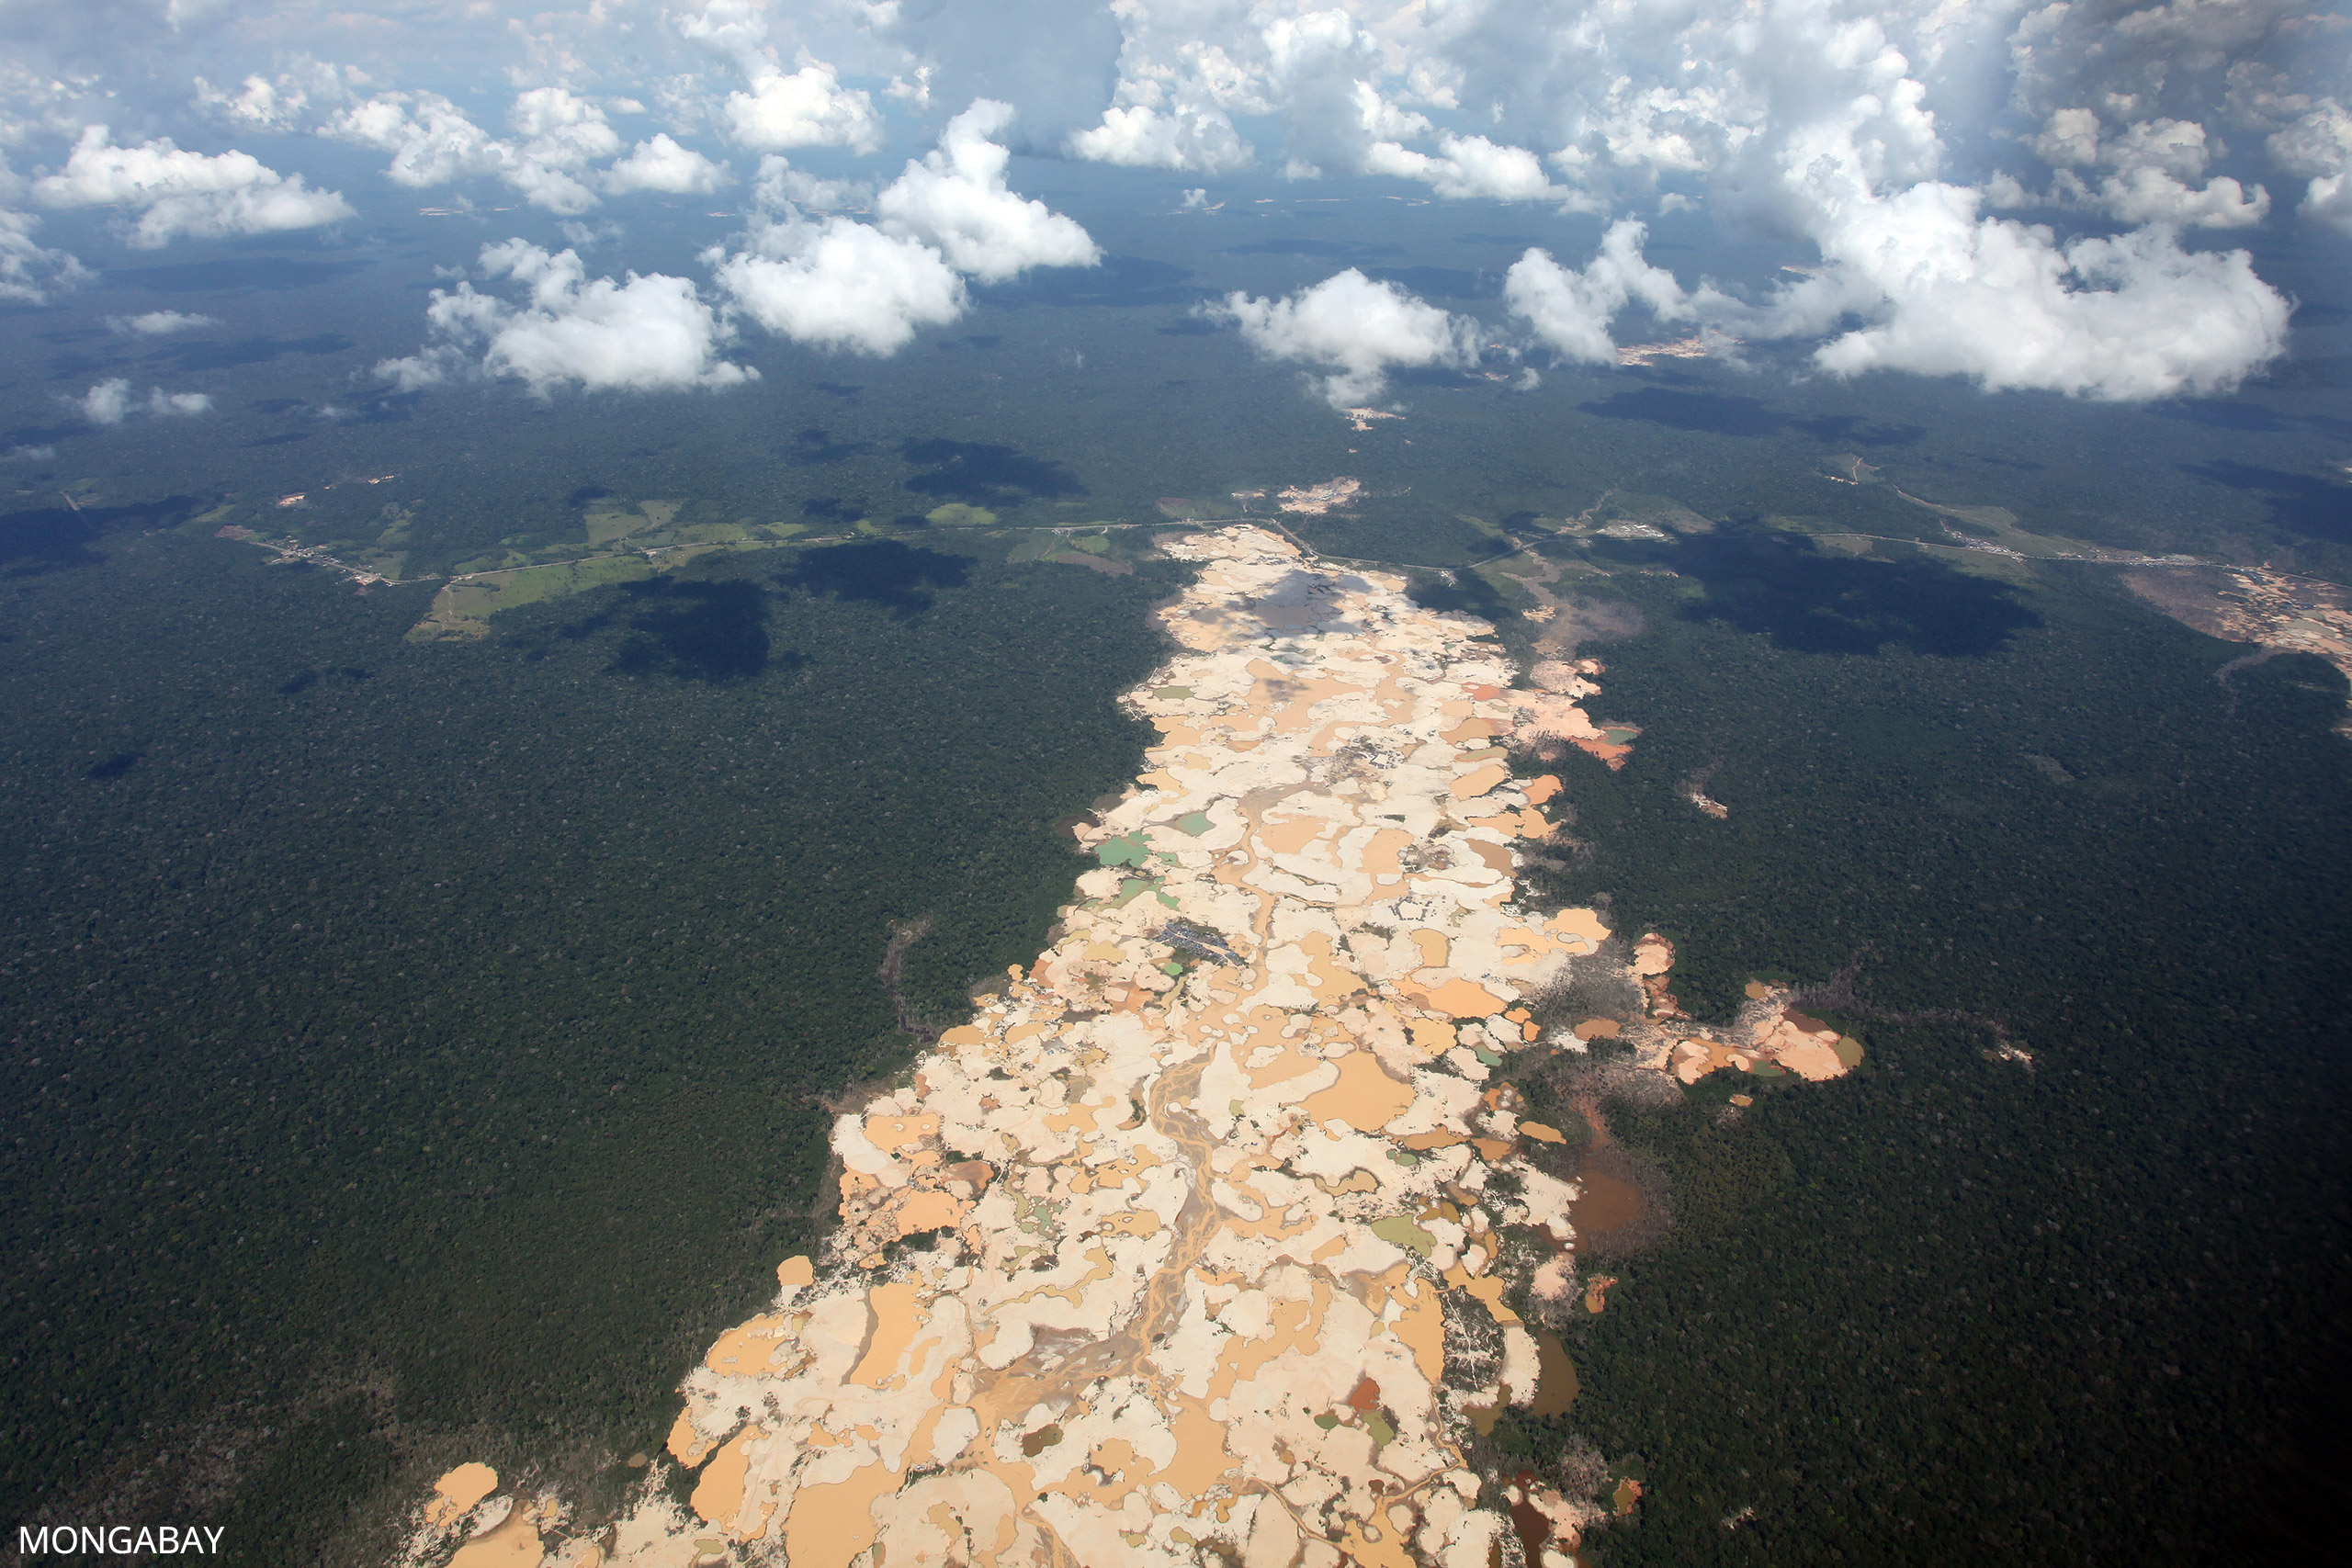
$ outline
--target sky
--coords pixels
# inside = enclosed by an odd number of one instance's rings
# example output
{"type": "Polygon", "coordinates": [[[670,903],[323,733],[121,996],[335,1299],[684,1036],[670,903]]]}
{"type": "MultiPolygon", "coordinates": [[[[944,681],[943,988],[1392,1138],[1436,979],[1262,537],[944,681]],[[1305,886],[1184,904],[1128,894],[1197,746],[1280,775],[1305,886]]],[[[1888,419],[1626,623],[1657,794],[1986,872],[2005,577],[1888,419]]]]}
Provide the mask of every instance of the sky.
{"type": "MultiPolygon", "coordinates": [[[[52,243],[61,213],[104,214],[111,244],[142,253],[230,238],[329,231],[361,216],[328,175],[360,152],[423,202],[466,209],[530,206],[559,220],[570,248],[498,239],[424,307],[415,352],[377,365],[375,378],[401,390],[474,377],[514,381],[541,396],[722,390],[757,378],[733,353],[756,333],[847,355],[889,355],[967,310],[971,287],[1102,259],[1083,225],[1009,183],[1013,153],[1132,170],[1136,204],[1216,206],[1237,183],[1374,180],[1430,200],[1583,213],[1603,225],[1589,254],[1531,245],[1506,275],[1502,333],[1348,268],[1282,298],[1231,297],[1209,307],[1268,359],[1297,363],[1335,407],[1379,400],[1391,370],[1507,356],[1525,366],[1612,362],[1617,344],[1670,334],[1796,344],[1822,375],[1902,374],[2120,401],[2223,393],[2289,351],[2294,301],[2260,274],[2246,243],[2267,232],[2352,241],[2352,12],[2274,0],[1875,6],[1821,0],[598,0],[573,9],[453,0],[385,0],[348,6],[242,0],[0,0],[0,301],[36,307],[62,299],[110,259],[52,243]],[[685,195],[740,209],[744,225],[683,274],[600,273],[594,243],[685,195]],[[1649,222],[1675,211],[1812,250],[1766,287],[1675,272],[1645,253],[1649,222]]],[[[202,414],[201,407],[105,383],[86,400],[91,420],[202,414]]],[[[140,316],[119,331],[167,333],[175,323],[140,316]]]]}

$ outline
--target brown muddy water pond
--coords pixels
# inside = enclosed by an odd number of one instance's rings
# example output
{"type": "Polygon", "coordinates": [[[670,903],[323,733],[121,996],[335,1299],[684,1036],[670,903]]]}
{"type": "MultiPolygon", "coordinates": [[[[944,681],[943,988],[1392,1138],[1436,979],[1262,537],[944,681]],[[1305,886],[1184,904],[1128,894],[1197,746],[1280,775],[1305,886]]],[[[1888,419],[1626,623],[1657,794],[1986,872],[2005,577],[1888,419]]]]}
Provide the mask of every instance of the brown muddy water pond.
{"type": "Polygon", "coordinates": [[[1538,1416],[1564,1415],[1572,1407],[1580,1391],[1580,1381],[1577,1371],[1559,1337],[1547,1328],[1537,1331],[1540,1363],[1538,1389],[1530,1405],[1531,1413],[1538,1416]]]}
{"type": "Polygon", "coordinates": [[[1621,1231],[1641,1217],[1645,1204],[1639,1186],[1608,1170],[1589,1163],[1578,1171],[1577,1178],[1582,1195],[1568,1206],[1569,1221],[1578,1236],[1600,1236],[1621,1231]]]}

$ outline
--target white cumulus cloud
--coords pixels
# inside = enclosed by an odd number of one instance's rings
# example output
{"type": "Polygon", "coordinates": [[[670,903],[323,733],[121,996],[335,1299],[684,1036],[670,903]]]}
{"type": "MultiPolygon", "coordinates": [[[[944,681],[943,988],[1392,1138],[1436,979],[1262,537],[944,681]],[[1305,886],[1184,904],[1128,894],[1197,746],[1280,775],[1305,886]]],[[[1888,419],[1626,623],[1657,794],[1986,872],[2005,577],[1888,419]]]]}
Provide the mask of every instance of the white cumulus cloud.
{"type": "Polygon", "coordinates": [[[1610,324],[1629,304],[1638,301],[1662,320],[1686,320],[1693,313],[1690,303],[1671,273],[1649,264],[1641,254],[1646,228],[1636,220],[1620,220],[1609,229],[1597,254],[1580,272],[1562,265],[1547,252],[1532,246],[1506,274],[1504,297],[1510,312],[1526,321],[1536,340],[1567,358],[1588,363],[1611,363],[1616,357],[1610,324]]]}
{"type": "Polygon", "coordinates": [[[209,156],[180,149],[168,139],[156,139],[134,147],[113,146],[105,125],[86,126],[62,170],[32,184],[33,199],[53,208],[119,207],[137,211],[128,242],[138,248],[158,248],[179,235],[210,238],[294,231],[320,226],[356,215],[338,192],[310,188],[300,175],[283,176],[241,151],[209,156]]]}
{"type": "MultiPolygon", "coordinates": [[[[528,203],[562,217],[576,217],[598,204],[591,164],[620,152],[623,144],[599,106],[560,86],[526,90],[509,107],[512,139],[493,137],[447,98],[430,92],[386,92],[342,111],[326,125],[324,134],[392,153],[387,175],[401,186],[421,189],[468,177],[495,177],[520,193],[528,203]]],[[[670,141],[678,157],[664,158],[658,151],[648,164],[644,143],[631,161],[641,172],[698,157],[670,141]]]]}
{"type": "Polygon", "coordinates": [[[370,78],[356,67],[341,67],[307,56],[298,56],[274,77],[249,73],[236,89],[215,88],[202,76],[194,77],[197,105],[229,122],[258,130],[282,132],[299,130],[312,110],[349,101],[355,91],[366,87],[370,78]]]}
{"type": "Polygon", "coordinates": [[[591,162],[618,153],[622,141],[606,121],[602,108],[561,87],[540,87],[520,94],[510,110],[509,122],[523,140],[503,147],[502,176],[532,204],[560,215],[575,216],[596,205],[597,197],[581,175],[591,162]]]}
{"type": "Polygon", "coordinates": [[[1228,172],[1250,164],[1254,156],[1225,111],[1211,105],[1114,105],[1104,110],[1101,123],[1071,135],[1069,150],[1079,158],[1116,165],[1211,174],[1228,172]]]}
{"type": "Polygon", "coordinates": [[[831,210],[869,207],[874,197],[874,187],[867,182],[826,179],[796,168],[779,153],[763,155],[755,185],[753,208],[769,212],[779,212],[788,206],[806,209],[831,210]]]}
{"type": "Polygon", "coordinates": [[[2305,218],[2352,234],[2352,117],[2336,99],[2327,96],[2267,140],[2267,152],[2283,166],[2310,179],[2298,212],[2305,218]]]}
{"type": "Polygon", "coordinates": [[[658,133],[648,141],[638,141],[630,155],[613,164],[604,174],[605,188],[614,195],[643,190],[679,194],[709,193],[725,182],[729,170],[726,162],[716,162],[679,143],[665,133],[658,133]]]}
{"type": "Polygon", "coordinates": [[[1480,198],[1508,202],[1545,201],[1586,210],[1598,209],[1592,198],[1577,188],[1553,186],[1535,154],[1524,148],[1498,144],[1482,136],[1448,136],[1440,138],[1440,155],[1432,156],[1392,141],[1376,141],[1366,151],[1366,172],[1417,180],[1430,185],[1438,196],[1453,199],[1480,198]]]}
{"type": "Polygon", "coordinates": [[[1766,311],[1744,313],[1715,295],[1713,312],[1722,323],[1754,335],[1813,335],[1855,315],[1867,323],[1832,337],[1814,355],[1821,368],[1847,377],[1876,368],[1967,377],[1989,389],[2040,389],[2109,400],[2224,392],[2284,350],[2289,307],[2281,296],[2255,275],[2246,252],[2189,253],[2166,228],[2059,243],[2050,229],[1978,215],[1979,193],[1928,181],[1889,197],[1864,199],[1836,214],[1818,235],[1826,265],[1815,276],[1787,290],[1766,311]]]}
{"type": "Polygon", "coordinates": [[[869,95],[861,89],[843,87],[831,66],[812,62],[787,74],[771,68],[752,81],[749,91],[730,92],[722,111],[733,140],[746,148],[765,152],[812,146],[844,146],[866,153],[878,147],[881,124],[869,95]]]}
{"type": "Polygon", "coordinates": [[[498,142],[447,98],[430,92],[381,94],[345,110],[329,122],[322,134],[392,153],[387,175],[396,183],[414,189],[438,186],[467,175],[497,174],[503,168],[503,150],[498,142]]]}
{"type": "Polygon", "coordinates": [[[1318,389],[1334,408],[1359,405],[1382,392],[1389,367],[1464,367],[1476,362],[1478,339],[1476,323],[1431,305],[1390,282],[1375,282],[1352,267],[1284,299],[1261,299],[1235,291],[1217,312],[1237,322],[1245,340],[1264,356],[1329,367],[1318,389]]]}
{"type": "Polygon", "coordinates": [[[879,222],[871,226],[838,214],[810,219],[803,206],[846,206],[865,192],[812,178],[775,155],[763,159],[751,228],[731,248],[715,247],[706,257],[731,304],[771,333],[819,347],[882,355],[893,354],[924,328],[949,324],[968,307],[965,276],[998,282],[1035,266],[1093,265],[1100,257],[1092,240],[1078,223],[1010,190],[1004,178],[1010,154],[990,138],[1011,121],[1010,107],[983,99],[948,123],[936,151],[907,164],[899,178],[871,198],[879,222]]]}
{"type": "Polygon", "coordinates": [[[137,398],[128,378],[115,378],[96,382],[76,403],[85,417],[99,425],[116,425],[139,410],[159,416],[187,416],[208,412],[212,405],[209,395],[198,393],[173,393],[154,387],[144,400],[137,398]]]}
{"type": "Polygon", "coordinates": [[[53,291],[71,288],[88,279],[90,273],[78,259],[62,249],[40,246],[32,237],[41,220],[32,214],[0,208],[0,300],[33,305],[45,304],[53,291]]]}
{"type": "Polygon", "coordinates": [[[660,274],[590,278],[574,251],[553,254],[518,239],[483,248],[481,265],[491,277],[509,277],[528,288],[527,302],[517,305],[461,282],[454,291],[435,290],[426,313],[433,340],[419,355],[380,363],[376,370],[403,390],[435,383],[463,368],[520,380],[543,398],[560,389],[642,391],[725,387],[756,378],[755,371],[720,357],[729,329],[688,280],[660,274]]]}
{"type": "Polygon", "coordinates": [[[1012,106],[982,98],[948,122],[936,149],[919,162],[910,162],[898,180],[878,194],[874,207],[885,232],[935,246],[957,271],[990,282],[1004,280],[1030,267],[1095,265],[1101,252],[1080,223],[1009,190],[1005,176],[1010,152],[991,139],[1012,121],[1012,106]]]}
{"type": "Polygon", "coordinates": [[[734,305],[771,333],[816,346],[887,356],[904,345],[920,329],[953,322],[967,303],[963,280],[938,252],[918,242],[891,235],[837,215],[811,220],[789,210],[757,229],[748,249],[715,258],[717,281],[734,305]]]}
{"type": "MultiPolygon", "coordinates": [[[[2110,400],[2226,391],[2284,350],[2288,304],[2255,274],[2247,254],[2187,251],[2169,222],[2115,236],[2061,241],[2052,229],[1982,215],[1986,191],[1935,176],[1947,154],[1913,63],[1876,22],[1846,26],[1840,49],[1795,29],[1776,43],[1801,55],[1803,98],[1791,96],[1747,159],[1755,199],[1815,243],[1822,258],[1817,272],[1756,308],[1702,286],[1691,303],[1701,321],[1744,336],[1824,337],[1813,357],[1822,369],[1847,377],[1875,369],[1968,378],[1987,389],[2042,389],[2110,400]]],[[[2210,153],[2199,130],[2141,117],[2109,152],[2083,121],[2044,126],[2045,144],[2055,156],[2075,157],[2094,146],[2112,165],[2169,175],[2200,169],[2210,153]]],[[[1827,15],[1793,6],[1790,17],[1840,37],[1827,15]]]]}
{"type": "Polygon", "coordinates": [[[137,336],[154,336],[219,325],[218,318],[167,310],[160,310],[131,316],[110,316],[106,319],[108,328],[120,334],[137,336]]]}
{"type": "Polygon", "coordinates": [[[2095,111],[2078,107],[2054,111],[2029,144],[2055,172],[2049,194],[2038,197],[2028,192],[2011,175],[1997,175],[1986,183],[1987,194],[1997,205],[2067,207],[2098,211],[2126,223],[2158,223],[2182,227],[2233,228],[2258,225],[2269,211],[2269,196],[2258,184],[2249,191],[2233,176],[2204,176],[2213,152],[2201,122],[2160,118],[2130,123],[2117,135],[2109,135],[2095,111]],[[2112,169],[2095,185],[2076,169],[2100,165],[2112,169]]]}
{"type": "Polygon", "coordinates": [[[94,423],[108,425],[121,423],[130,410],[132,400],[130,383],[125,378],[117,378],[104,380],[93,385],[80,400],[80,408],[85,417],[94,423]]]}

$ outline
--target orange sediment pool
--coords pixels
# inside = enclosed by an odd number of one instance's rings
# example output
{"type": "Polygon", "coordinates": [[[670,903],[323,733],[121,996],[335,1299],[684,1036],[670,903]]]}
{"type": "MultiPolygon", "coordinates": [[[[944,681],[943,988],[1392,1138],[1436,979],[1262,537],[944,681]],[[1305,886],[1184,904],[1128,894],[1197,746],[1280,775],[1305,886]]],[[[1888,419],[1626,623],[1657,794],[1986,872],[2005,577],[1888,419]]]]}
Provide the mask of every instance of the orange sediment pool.
{"type": "Polygon", "coordinates": [[[1604,1236],[1622,1230],[1642,1216],[1645,1206],[1640,1187],[1607,1171],[1588,1166],[1577,1174],[1582,1194],[1569,1205],[1569,1220],[1579,1236],[1604,1236]]]}
{"type": "Polygon", "coordinates": [[[1573,1405],[1581,1389],[1577,1372],[1559,1337],[1548,1329],[1537,1333],[1540,1371],[1538,1390],[1529,1408],[1533,1416],[1544,1416],[1566,1414],[1573,1405]]]}

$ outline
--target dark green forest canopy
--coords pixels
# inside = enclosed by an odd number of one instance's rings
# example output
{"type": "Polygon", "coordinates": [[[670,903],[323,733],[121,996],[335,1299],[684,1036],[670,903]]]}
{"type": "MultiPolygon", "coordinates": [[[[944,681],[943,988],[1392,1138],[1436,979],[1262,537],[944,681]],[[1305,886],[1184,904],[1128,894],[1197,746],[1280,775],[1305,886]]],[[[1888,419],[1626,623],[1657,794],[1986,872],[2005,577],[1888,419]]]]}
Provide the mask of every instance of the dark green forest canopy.
{"type": "Polygon", "coordinates": [[[819,1095],[905,1059],[877,968],[894,920],[933,918],[905,962],[905,997],[919,1019],[956,1015],[972,979],[1027,956],[1080,868],[1051,821],[1132,777],[1147,734],[1113,704],[1162,657],[1146,609],[1172,585],[1163,568],[1119,578],[885,543],[735,558],[729,565],[510,613],[479,646],[403,644],[430,588],[354,597],[321,571],[280,569],[205,530],[64,541],[0,588],[0,700],[9,714],[0,888],[0,984],[6,995],[6,1281],[0,1317],[14,1386],[41,1393],[0,1429],[0,1492],[13,1518],[99,1494],[164,1505],[184,1486],[244,1478],[253,1559],[309,1562],[388,1474],[462,1434],[503,1465],[582,1464],[659,1444],[677,1375],[807,1229],[826,1128],[819,1095]],[[224,1475],[129,1474],[106,1465],[190,1449],[241,1450],[224,1475]],[[335,1463],[290,1456],[358,1434],[369,1446],[335,1463]]]}
{"type": "Polygon", "coordinates": [[[2334,1483],[2296,1452],[2341,1374],[2346,1259],[2343,933],[2352,928],[2352,775],[2340,735],[2344,681],[2314,659],[2282,659],[2215,678],[2242,651],[2146,615],[2091,569],[2063,569],[2029,592],[1914,563],[1820,560],[1799,541],[1734,536],[1616,550],[1618,564],[1679,572],[1610,580],[1645,610],[1648,634],[1609,648],[1595,716],[1637,721],[1644,733],[1622,773],[1572,753],[1561,769],[1587,852],[1539,881],[1545,899],[1608,898],[1625,930],[1659,929],[1678,943],[1674,991],[1697,1017],[1726,1018],[1754,976],[1819,986],[1848,971],[1853,1008],[1828,1014],[1870,1043],[1862,1072],[1825,1086],[1705,1081],[1678,1113],[1619,1116],[1617,1134],[1663,1168],[1677,1223],[1657,1249],[1611,1267],[1623,1281],[1574,1337],[1586,1395],[1534,1441],[1546,1455],[1579,1428],[1614,1457],[1641,1456],[1651,1485],[1639,1524],[1609,1531],[1593,1555],[1607,1564],[1818,1562],[2125,1562],[2169,1544],[2207,1561],[2261,1561],[2277,1542],[2249,1532],[2334,1483]],[[2032,1052],[2032,1066],[1989,1058],[1990,1021],[2032,1052]],[[1679,786],[1702,771],[1726,820],[1696,812],[1679,786]],[[1735,1088],[1760,1103],[1725,1122],[1735,1088]]]}

